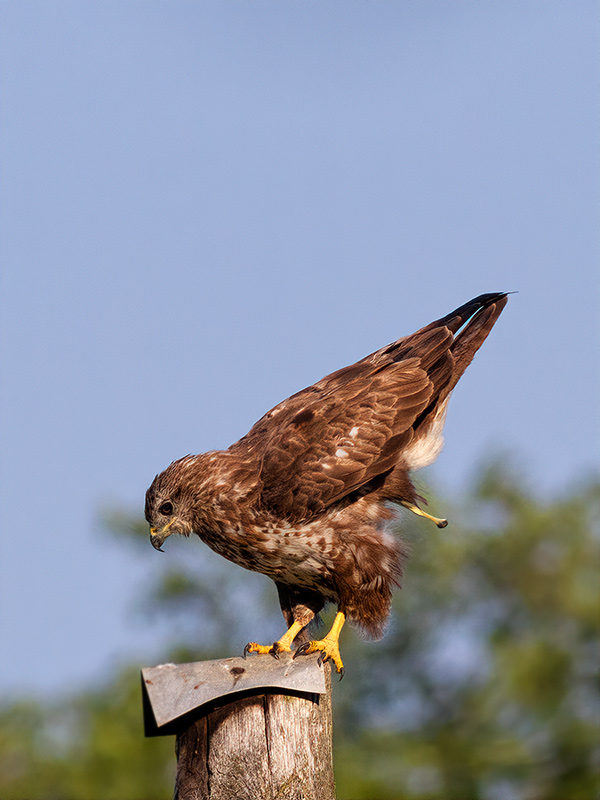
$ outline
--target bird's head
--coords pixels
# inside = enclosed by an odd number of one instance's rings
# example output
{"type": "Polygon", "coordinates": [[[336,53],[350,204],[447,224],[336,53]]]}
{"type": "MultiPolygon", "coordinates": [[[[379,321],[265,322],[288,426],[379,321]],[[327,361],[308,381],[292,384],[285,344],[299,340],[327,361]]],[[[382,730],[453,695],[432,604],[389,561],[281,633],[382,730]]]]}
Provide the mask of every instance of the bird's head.
{"type": "Polygon", "coordinates": [[[161,546],[169,535],[176,533],[188,536],[193,532],[194,504],[194,494],[191,490],[189,471],[193,466],[193,457],[188,456],[174,462],[163,472],[156,476],[146,493],[145,508],[145,516],[150,528],[150,540],[155,549],[162,551],[161,546]]]}

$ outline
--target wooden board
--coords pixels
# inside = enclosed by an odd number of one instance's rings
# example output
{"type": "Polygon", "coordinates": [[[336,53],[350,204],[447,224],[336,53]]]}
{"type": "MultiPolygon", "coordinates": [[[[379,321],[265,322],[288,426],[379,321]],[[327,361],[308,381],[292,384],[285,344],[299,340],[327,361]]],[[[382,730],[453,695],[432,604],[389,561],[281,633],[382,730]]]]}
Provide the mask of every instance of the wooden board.
{"type": "Polygon", "coordinates": [[[289,693],[322,694],[327,692],[323,665],[319,665],[319,654],[314,654],[293,660],[290,654],[283,654],[277,659],[270,655],[252,655],[245,659],[238,657],[183,664],[166,664],[142,669],[142,682],[145,698],[146,735],[154,735],[173,732],[171,723],[192,711],[229,695],[242,695],[259,690],[281,690],[289,693]]]}

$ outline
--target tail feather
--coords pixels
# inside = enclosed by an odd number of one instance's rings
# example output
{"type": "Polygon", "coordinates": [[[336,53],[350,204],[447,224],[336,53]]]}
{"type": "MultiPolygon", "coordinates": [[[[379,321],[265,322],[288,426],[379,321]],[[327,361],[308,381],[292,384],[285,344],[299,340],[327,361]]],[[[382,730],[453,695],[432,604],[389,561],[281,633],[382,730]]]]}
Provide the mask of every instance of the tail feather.
{"type": "Polygon", "coordinates": [[[426,369],[434,388],[429,405],[419,414],[412,426],[416,435],[415,444],[404,452],[404,460],[411,469],[421,468],[435,460],[443,442],[442,434],[447,404],[450,395],[479,348],[487,337],[507,302],[507,293],[490,293],[475,298],[439,320],[435,321],[406,340],[411,350],[420,355],[421,363],[426,369]],[[434,351],[429,340],[437,334],[444,346],[442,354],[435,363],[430,364],[430,351],[434,351]],[[423,342],[426,346],[423,351],[423,342]]]}
{"type": "Polygon", "coordinates": [[[421,330],[424,331],[441,327],[447,327],[453,334],[457,334],[461,327],[478,313],[492,305],[503,301],[502,308],[505,306],[508,292],[500,292],[498,293],[488,293],[480,295],[467,302],[443,317],[431,323],[421,330]]]}
{"type": "Polygon", "coordinates": [[[465,327],[458,332],[450,349],[454,358],[454,365],[452,379],[448,388],[451,392],[489,334],[508,300],[507,293],[495,295],[482,295],[478,300],[486,297],[486,301],[471,317],[465,327]]]}
{"type": "Polygon", "coordinates": [[[392,357],[397,360],[414,356],[418,357],[422,368],[426,370],[435,387],[431,405],[421,416],[427,417],[431,409],[445,399],[451,392],[490,332],[507,301],[507,293],[487,293],[479,296],[469,301],[440,319],[436,320],[413,334],[398,341],[393,347],[388,348],[387,353],[393,349],[392,357]]]}

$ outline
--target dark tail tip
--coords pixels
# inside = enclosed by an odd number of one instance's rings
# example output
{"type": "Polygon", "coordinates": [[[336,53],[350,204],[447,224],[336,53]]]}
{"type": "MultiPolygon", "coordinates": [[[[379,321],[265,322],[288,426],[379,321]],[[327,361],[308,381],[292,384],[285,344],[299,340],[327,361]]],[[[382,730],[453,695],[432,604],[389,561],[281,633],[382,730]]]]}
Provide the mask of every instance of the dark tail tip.
{"type": "Polygon", "coordinates": [[[510,292],[495,292],[482,294],[470,300],[443,317],[430,324],[427,328],[433,328],[441,325],[445,325],[455,334],[476,314],[480,312],[494,304],[504,300],[510,292]]]}

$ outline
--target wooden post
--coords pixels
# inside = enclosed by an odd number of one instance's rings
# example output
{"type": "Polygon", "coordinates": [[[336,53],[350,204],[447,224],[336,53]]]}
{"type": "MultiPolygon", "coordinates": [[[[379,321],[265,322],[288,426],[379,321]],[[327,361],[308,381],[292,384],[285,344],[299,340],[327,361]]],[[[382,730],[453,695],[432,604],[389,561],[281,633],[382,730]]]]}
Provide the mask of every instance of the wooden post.
{"type": "Polygon", "coordinates": [[[188,665],[169,665],[143,670],[147,734],[176,733],[177,773],[174,800],[331,800],[335,798],[332,755],[331,686],[329,665],[318,665],[318,655],[294,660],[283,654],[278,661],[268,656],[253,656],[247,659],[232,659],[188,665]],[[194,708],[189,705],[197,692],[211,699],[194,708]]]}

